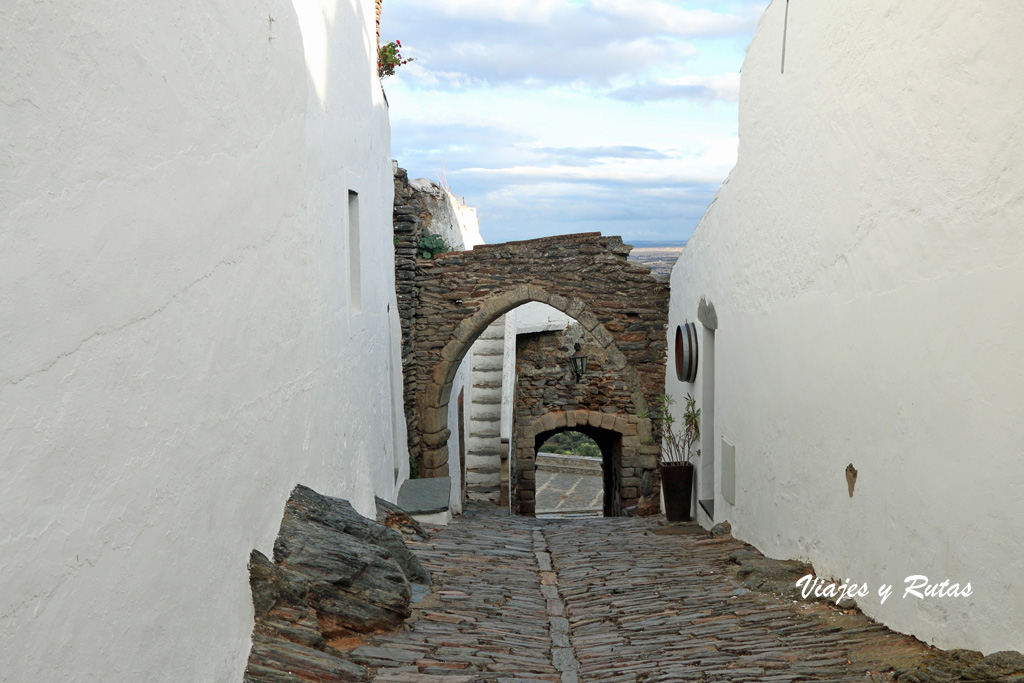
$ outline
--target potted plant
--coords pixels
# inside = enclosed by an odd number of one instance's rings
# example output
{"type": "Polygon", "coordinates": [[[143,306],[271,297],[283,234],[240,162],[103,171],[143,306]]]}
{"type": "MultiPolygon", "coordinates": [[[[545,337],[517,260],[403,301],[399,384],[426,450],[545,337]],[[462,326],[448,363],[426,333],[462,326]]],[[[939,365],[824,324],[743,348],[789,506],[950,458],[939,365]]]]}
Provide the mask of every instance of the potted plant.
{"type": "Polygon", "coordinates": [[[674,399],[664,393],[659,397],[658,413],[652,422],[661,438],[661,452],[659,460],[666,519],[670,522],[690,521],[691,513],[694,470],[692,458],[700,455],[700,449],[694,447],[700,441],[700,409],[695,408],[695,398],[687,393],[681,425],[676,426],[676,420],[671,411],[674,399]]]}

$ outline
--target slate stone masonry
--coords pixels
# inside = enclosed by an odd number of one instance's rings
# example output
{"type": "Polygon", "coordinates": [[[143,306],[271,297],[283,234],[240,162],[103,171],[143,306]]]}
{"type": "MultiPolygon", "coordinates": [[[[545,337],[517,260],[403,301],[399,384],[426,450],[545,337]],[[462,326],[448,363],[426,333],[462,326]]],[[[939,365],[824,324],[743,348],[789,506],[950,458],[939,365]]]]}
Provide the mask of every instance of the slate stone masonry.
{"type": "MultiPolygon", "coordinates": [[[[415,398],[414,420],[410,420],[410,442],[417,440],[420,475],[428,477],[448,475],[447,430],[447,406],[457,367],[475,340],[493,319],[530,300],[545,303],[576,319],[602,353],[609,370],[618,373],[623,385],[615,390],[628,395],[626,415],[647,423],[642,416],[663,389],[669,285],[653,278],[646,267],[626,261],[631,248],[618,238],[589,233],[479,246],[472,251],[441,254],[429,260],[415,260],[411,333],[411,356],[405,364],[407,399],[415,398]]],[[[655,457],[660,447],[649,439],[641,439],[637,453],[655,457]]],[[[649,435],[649,424],[639,426],[639,436],[649,435]]]]}
{"type": "Polygon", "coordinates": [[[519,512],[528,514],[535,511],[535,478],[533,473],[537,447],[554,433],[561,431],[580,431],[595,439],[602,448],[605,469],[614,467],[614,472],[605,472],[605,515],[616,516],[624,509],[636,505],[640,514],[658,514],[657,454],[650,452],[654,442],[649,437],[642,444],[639,425],[629,386],[621,371],[610,364],[606,350],[577,324],[567,330],[520,335],[517,340],[516,363],[517,382],[515,407],[516,445],[513,469],[513,488],[517,493],[519,512]],[[578,342],[587,358],[587,373],[578,381],[571,369],[569,359],[578,342]],[[640,453],[641,445],[648,446],[648,452],[640,453]]]}

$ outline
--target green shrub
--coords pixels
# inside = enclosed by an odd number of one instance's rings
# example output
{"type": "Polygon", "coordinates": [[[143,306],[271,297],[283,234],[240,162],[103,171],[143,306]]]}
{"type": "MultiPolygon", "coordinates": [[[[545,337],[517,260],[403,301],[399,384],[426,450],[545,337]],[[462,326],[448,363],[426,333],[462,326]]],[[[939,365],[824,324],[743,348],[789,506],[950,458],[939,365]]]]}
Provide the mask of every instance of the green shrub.
{"type": "Polygon", "coordinates": [[[426,230],[418,242],[418,254],[420,258],[428,259],[438,254],[453,251],[452,247],[440,236],[433,234],[426,230]]]}

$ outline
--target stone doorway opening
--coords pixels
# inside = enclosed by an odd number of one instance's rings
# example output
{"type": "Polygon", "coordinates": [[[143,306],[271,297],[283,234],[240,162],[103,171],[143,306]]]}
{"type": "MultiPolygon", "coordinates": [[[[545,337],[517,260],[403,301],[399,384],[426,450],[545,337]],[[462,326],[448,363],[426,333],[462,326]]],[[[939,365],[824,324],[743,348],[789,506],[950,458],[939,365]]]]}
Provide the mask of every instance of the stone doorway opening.
{"type": "Polygon", "coordinates": [[[537,435],[538,449],[536,456],[536,515],[552,517],[603,516],[605,503],[604,458],[601,448],[593,439],[580,431],[566,429],[544,439],[543,435],[537,435]]]}
{"type": "Polygon", "coordinates": [[[642,452],[639,434],[639,419],[634,415],[582,409],[567,411],[552,411],[529,424],[517,426],[515,450],[509,464],[514,503],[519,507],[512,510],[518,514],[534,515],[537,511],[537,459],[540,446],[553,436],[566,431],[578,431],[593,439],[601,450],[602,488],[602,515],[609,517],[621,516],[631,507],[638,514],[657,514],[657,503],[652,500],[658,494],[654,468],[650,466],[650,456],[642,452]]]}

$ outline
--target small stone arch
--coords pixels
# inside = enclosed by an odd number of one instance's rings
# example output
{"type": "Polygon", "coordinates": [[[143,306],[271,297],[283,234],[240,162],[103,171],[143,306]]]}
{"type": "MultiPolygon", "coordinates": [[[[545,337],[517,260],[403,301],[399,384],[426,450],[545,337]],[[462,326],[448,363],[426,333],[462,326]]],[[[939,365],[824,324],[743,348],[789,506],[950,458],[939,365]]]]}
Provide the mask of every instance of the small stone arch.
{"type": "Polygon", "coordinates": [[[605,487],[604,516],[619,516],[624,508],[640,504],[644,501],[651,506],[656,499],[658,483],[653,473],[652,458],[641,453],[640,418],[636,415],[582,409],[568,411],[554,410],[516,429],[514,456],[510,462],[513,510],[519,514],[532,515],[536,512],[536,455],[539,448],[548,438],[564,431],[578,431],[592,437],[601,448],[605,487]]]}

